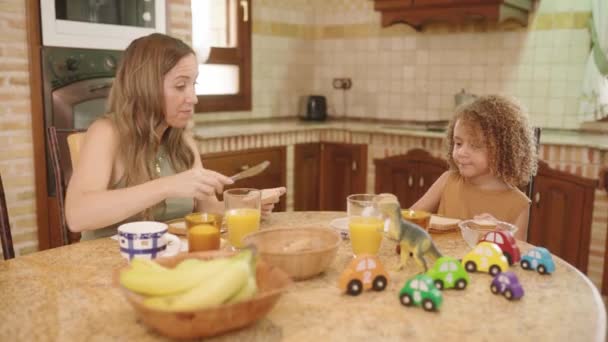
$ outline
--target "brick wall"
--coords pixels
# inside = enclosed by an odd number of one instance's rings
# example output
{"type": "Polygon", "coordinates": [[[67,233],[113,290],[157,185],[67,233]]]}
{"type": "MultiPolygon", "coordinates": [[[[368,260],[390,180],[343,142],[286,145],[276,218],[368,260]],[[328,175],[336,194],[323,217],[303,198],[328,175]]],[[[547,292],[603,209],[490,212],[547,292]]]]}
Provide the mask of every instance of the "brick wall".
{"type": "Polygon", "coordinates": [[[0,70],[0,171],[5,191],[15,251],[17,255],[25,254],[37,250],[37,231],[35,207],[35,190],[30,100],[26,25],[25,0],[1,0],[0,5],[0,70]]]}

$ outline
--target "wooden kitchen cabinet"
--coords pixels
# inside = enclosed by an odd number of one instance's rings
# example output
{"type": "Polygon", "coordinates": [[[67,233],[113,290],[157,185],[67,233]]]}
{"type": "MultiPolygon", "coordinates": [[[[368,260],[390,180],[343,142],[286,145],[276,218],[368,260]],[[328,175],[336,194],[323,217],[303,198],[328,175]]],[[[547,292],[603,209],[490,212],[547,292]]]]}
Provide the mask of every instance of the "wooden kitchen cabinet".
{"type": "MultiPolygon", "coordinates": [[[[253,188],[260,189],[286,186],[286,151],[285,147],[271,147],[273,148],[255,149],[251,149],[239,151],[214,153],[201,155],[201,157],[204,167],[221,173],[225,175],[230,176],[262,162],[266,160],[270,161],[268,168],[258,175],[235,182],[235,184],[225,187],[225,189],[236,188],[253,188]]],[[[285,196],[282,196],[280,202],[275,206],[274,211],[284,211],[286,207],[286,203],[285,196]]]]}
{"type": "Polygon", "coordinates": [[[374,160],[376,169],[375,178],[375,193],[390,193],[395,194],[398,198],[402,208],[408,208],[414,204],[442,174],[449,168],[447,162],[441,159],[431,156],[430,153],[422,149],[412,149],[404,155],[400,155],[374,160]]]}
{"type": "Polygon", "coordinates": [[[579,269],[582,273],[586,273],[587,269],[594,196],[597,181],[550,168],[545,162],[539,161],[538,173],[535,178],[533,187],[530,220],[528,231],[528,243],[548,248],[550,252],[560,257],[579,269]]]}
{"type": "Polygon", "coordinates": [[[358,144],[317,143],[309,144],[296,144],[294,154],[294,210],[299,211],[330,210],[342,211],[346,210],[346,197],[353,193],[366,193],[367,157],[367,146],[358,144]]]}
{"type": "Polygon", "coordinates": [[[381,21],[383,28],[396,23],[404,23],[410,25],[419,31],[426,23],[441,22],[452,24],[460,24],[471,20],[476,21],[484,20],[490,22],[503,22],[509,20],[513,20],[524,26],[527,26],[529,13],[533,10],[533,0],[415,0],[374,0],[374,10],[381,12],[381,21]]]}

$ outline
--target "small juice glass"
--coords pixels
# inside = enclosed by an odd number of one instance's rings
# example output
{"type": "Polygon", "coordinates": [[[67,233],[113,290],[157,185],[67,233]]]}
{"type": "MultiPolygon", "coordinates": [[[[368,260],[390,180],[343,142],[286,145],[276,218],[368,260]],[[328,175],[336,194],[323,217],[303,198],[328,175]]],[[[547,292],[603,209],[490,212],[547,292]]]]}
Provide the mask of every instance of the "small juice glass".
{"type": "Polygon", "coordinates": [[[188,228],[188,244],[189,252],[205,251],[212,250],[216,250],[220,248],[220,233],[219,229],[215,226],[211,224],[198,224],[188,228]]]}
{"type": "Polygon", "coordinates": [[[365,254],[377,254],[382,242],[384,228],[384,224],[380,213],[374,205],[374,197],[377,195],[369,194],[355,194],[347,197],[347,208],[349,227],[350,240],[352,244],[353,253],[356,255],[365,254]]]}
{"type": "Polygon", "coordinates": [[[261,214],[261,191],[256,189],[246,188],[236,188],[224,191],[223,197],[225,205],[225,221],[228,234],[228,240],[234,249],[244,248],[243,237],[250,233],[259,230],[261,214]]]}

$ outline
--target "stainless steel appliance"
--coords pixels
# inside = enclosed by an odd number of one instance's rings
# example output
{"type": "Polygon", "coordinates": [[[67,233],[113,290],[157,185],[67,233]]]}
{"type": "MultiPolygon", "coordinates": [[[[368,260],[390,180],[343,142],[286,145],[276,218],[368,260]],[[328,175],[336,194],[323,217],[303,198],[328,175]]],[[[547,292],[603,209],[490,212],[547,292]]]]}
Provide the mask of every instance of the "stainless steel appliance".
{"type": "Polygon", "coordinates": [[[123,49],[134,39],[155,32],[165,33],[165,0],[40,0],[42,31],[43,45],[84,48],[123,49]]]}
{"type": "MultiPolygon", "coordinates": [[[[105,112],[106,103],[118,63],[122,55],[122,51],[47,47],[42,47],[43,92],[45,119],[45,127],[54,126],[58,129],[58,134],[64,129],[86,129],[92,121],[105,112]]],[[[54,178],[47,147],[47,182],[49,195],[54,196],[55,192],[54,178]]],[[[67,155],[67,146],[59,145],[63,155],[67,155]]],[[[65,141],[65,137],[58,136],[59,141],[65,141]]],[[[71,173],[71,169],[67,173],[71,173]]]]}

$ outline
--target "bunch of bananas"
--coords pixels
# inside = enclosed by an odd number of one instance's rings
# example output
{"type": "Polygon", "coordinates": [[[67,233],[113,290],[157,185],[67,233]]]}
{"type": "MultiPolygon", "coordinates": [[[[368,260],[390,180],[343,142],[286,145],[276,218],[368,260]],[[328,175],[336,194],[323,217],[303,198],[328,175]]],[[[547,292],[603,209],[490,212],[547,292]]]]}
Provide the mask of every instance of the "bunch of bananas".
{"type": "Polygon", "coordinates": [[[191,259],[186,259],[173,268],[166,268],[155,262],[145,259],[133,259],[129,268],[120,273],[120,285],[132,291],[146,296],[143,303],[150,308],[163,311],[188,311],[197,310],[225,303],[233,303],[249,299],[257,293],[256,272],[256,257],[251,250],[245,250],[229,258],[221,258],[209,260],[191,259]]]}

